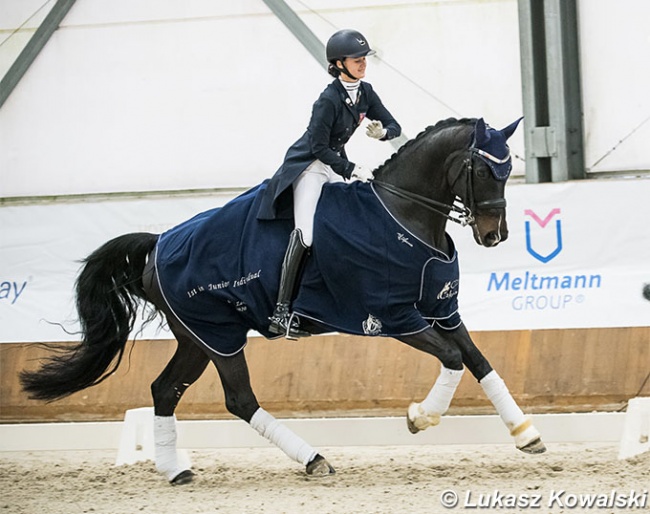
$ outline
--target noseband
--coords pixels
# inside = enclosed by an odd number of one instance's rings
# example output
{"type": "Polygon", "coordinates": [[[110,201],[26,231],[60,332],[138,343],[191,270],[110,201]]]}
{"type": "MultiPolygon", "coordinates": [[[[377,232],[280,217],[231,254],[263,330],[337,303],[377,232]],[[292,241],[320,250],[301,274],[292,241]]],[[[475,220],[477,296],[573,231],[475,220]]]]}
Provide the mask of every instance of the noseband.
{"type": "Polygon", "coordinates": [[[462,175],[464,174],[466,178],[467,203],[469,207],[463,203],[462,199],[457,196],[452,205],[448,204],[417,194],[382,181],[374,180],[371,182],[384,189],[401,198],[406,199],[463,226],[474,225],[476,220],[473,213],[478,210],[499,209],[506,207],[506,199],[504,198],[474,202],[473,179],[473,160],[475,155],[482,151],[470,147],[468,157],[463,160],[463,167],[451,187],[453,188],[462,175]],[[458,214],[454,217],[451,213],[458,214]]]}

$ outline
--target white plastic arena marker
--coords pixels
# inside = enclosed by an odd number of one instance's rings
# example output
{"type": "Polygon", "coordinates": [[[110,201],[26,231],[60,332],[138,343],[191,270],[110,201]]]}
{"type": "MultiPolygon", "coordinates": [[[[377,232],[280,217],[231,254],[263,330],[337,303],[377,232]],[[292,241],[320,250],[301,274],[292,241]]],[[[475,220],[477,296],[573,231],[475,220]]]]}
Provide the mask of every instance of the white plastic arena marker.
{"type": "Polygon", "coordinates": [[[153,429],[153,422],[154,410],[151,406],[142,408],[132,409],[126,411],[121,434],[118,452],[115,465],[132,464],[140,461],[155,460],[155,451],[153,429]]]}
{"type": "MultiPolygon", "coordinates": [[[[119,447],[115,465],[133,464],[137,462],[149,460],[155,462],[154,414],[154,410],[151,406],[141,408],[131,409],[126,411],[121,433],[119,447]]],[[[177,450],[174,462],[182,469],[191,469],[191,460],[186,450],[177,450]]]]}
{"type": "Polygon", "coordinates": [[[618,459],[625,459],[650,451],[650,397],[638,397],[629,400],[627,410],[624,421],[623,434],[621,440],[618,459]]]}

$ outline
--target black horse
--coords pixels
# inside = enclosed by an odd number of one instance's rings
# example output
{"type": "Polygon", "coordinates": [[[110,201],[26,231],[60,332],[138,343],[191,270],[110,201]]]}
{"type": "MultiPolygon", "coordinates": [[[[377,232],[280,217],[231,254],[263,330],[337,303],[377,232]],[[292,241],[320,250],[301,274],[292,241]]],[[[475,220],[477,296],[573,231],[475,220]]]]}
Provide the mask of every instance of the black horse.
{"type": "MultiPolygon", "coordinates": [[[[294,306],[303,327],[313,333],[332,331],[395,337],[408,345],[438,358],[442,364],[441,373],[425,400],[408,406],[407,425],[412,434],[440,423],[466,366],[484,389],[521,450],[529,454],[546,451],[539,434],[517,406],[504,383],[473,342],[457,312],[458,272],[455,248],[445,229],[448,220],[470,225],[477,244],[491,248],[507,238],[504,191],[511,165],[507,141],[520,120],[500,131],[487,126],[482,119],[448,119],[424,130],[377,169],[372,183],[333,184],[325,186],[316,216],[314,244],[294,306]],[[344,229],[337,233],[334,216],[344,216],[344,229]],[[337,244],[348,245],[334,251],[337,244]]],[[[160,236],[146,233],[125,234],[106,243],[87,258],[76,283],[77,308],[83,337],[79,344],[63,347],[37,370],[21,372],[22,385],[33,399],[55,400],[104,381],[120,365],[141,301],[152,303],[154,312],[163,313],[178,345],[174,356],[151,386],[154,405],[154,436],[157,468],[173,484],[190,482],[194,474],[177,460],[174,410],[185,390],[200,377],[210,361],[216,366],[224,389],[227,408],[315,475],[335,473],[329,463],[313,448],[260,407],[252,390],[243,348],[249,328],[270,338],[267,321],[273,310],[284,249],[293,221],[256,221],[256,209],[264,183],[220,208],[203,213],[160,236]]]]}

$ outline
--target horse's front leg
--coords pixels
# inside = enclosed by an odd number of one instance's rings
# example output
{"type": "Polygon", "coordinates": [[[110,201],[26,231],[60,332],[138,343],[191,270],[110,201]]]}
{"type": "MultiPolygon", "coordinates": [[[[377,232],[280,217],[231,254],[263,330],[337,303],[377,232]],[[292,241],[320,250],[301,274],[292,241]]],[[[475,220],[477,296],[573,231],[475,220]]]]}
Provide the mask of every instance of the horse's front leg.
{"type": "Polygon", "coordinates": [[[248,369],[243,350],[234,355],[227,357],[213,356],[212,360],[216,366],[224,389],[226,407],[231,413],[247,422],[262,436],[278,447],[293,460],[306,466],[306,474],[311,475],[330,475],[335,473],[334,468],[314,448],[262,408],[258,403],[251,387],[248,369]]]}
{"type": "MultiPolygon", "coordinates": [[[[435,348],[445,344],[454,349],[451,353],[455,356],[457,351],[460,355],[463,363],[468,367],[479,383],[513,436],[517,448],[526,453],[542,453],[546,450],[539,433],[517,405],[504,382],[473,342],[465,326],[461,324],[458,328],[448,331],[437,328],[432,328],[418,335],[420,340],[413,345],[414,341],[404,341],[427,352],[426,348],[435,348]]],[[[446,366],[445,361],[441,359],[442,365],[441,374],[426,399],[420,404],[411,404],[407,418],[411,431],[415,432],[436,424],[440,417],[447,409],[461,377],[462,373],[453,374],[446,366]],[[440,406],[445,408],[441,411],[440,406]]],[[[453,365],[457,365],[454,359],[453,365]]]]}
{"type": "Polygon", "coordinates": [[[513,437],[517,448],[526,453],[534,454],[546,452],[546,448],[541,439],[540,433],[532,424],[531,420],[526,417],[512,396],[504,381],[492,367],[474,343],[463,323],[458,328],[447,333],[447,338],[460,349],[465,364],[477,380],[490,400],[513,437]]]}
{"type": "Polygon", "coordinates": [[[407,414],[407,425],[410,432],[414,434],[425,429],[439,424],[441,416],[447,411],[464,372],[462,352],[458,346],[446,340],[445,336],[432,327],[424,331],[414,335],[400,337],[399,340],[415,348],[438,358],[441,362],[441,371],[431,390],[421,403],[415,402],[410,404],[407,414]]]}

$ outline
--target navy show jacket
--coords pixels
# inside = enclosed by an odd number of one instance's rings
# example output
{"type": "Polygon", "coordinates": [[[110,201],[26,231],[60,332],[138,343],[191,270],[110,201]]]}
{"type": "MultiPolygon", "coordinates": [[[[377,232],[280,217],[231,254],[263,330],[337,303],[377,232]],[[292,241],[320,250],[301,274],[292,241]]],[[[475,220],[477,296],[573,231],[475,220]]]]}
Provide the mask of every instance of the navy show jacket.
{"type": "Polygon", "coordinates": [[[317,159],[331,167],[333,171],[346,179],[350,178],[356,164],[348,160],[344,147],[364,118],[381,121],[387,132],[383,140],[393,139],[401,134],[401,127],[382,103],[379,97],[369,83],[361,81],[356,103],[353,103],[338,77],[328,85],[313,105],[311,118],[306,132],[288,149],[283,163],[270,180],[258,211],[258,219],[268,220],[280,218],[284,219],[293,217],[293,195],[292,184],[309,165],[317,159]]]}

